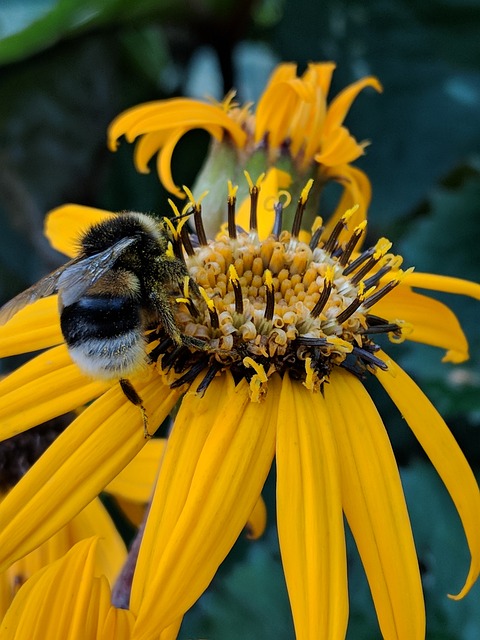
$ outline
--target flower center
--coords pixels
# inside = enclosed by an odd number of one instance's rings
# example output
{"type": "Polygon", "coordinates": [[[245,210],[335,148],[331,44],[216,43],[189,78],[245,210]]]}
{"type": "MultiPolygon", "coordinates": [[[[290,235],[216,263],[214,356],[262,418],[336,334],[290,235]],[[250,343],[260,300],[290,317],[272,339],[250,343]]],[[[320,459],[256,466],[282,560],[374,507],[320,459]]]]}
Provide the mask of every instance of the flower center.
{"type": "MultiPolygon", "coordinates": [[[[176,320],[181,333],[205,341],[206,350],[176,345],[163,333],[159,345],[152,350],[151,357],[158,360],[163,370],[173,370],[176,375],[171,386],[177,387],[190,382],[205,369],[205,376],[196,391],[203,392],[216,374],[229,369],[237,381],[244,377],[250,382],[252,400],[258,400],[266,391],[268,378],[275,373],[282,375],[287,371],[292,378],[300,380],[311,390],[319,390],[335,366],[342,366],[361,376],[368,370],[387,367],[375,354],[378,349],[371,336],[384,332],[400,339],[402,327],[370,313],[373,305],[397,285],[404,274],[400,269],[401,258],[388,253],[391,243],[384,238],[362,253],[354,252],[367,224],[362,223],[339,241],[342,231],[348,230],[348,221],[354,210],[348,211],[341,219],[329,237],[322,237],[322,226],[317,224],[308,244],[298,238],[302,214],[308,197],[308,188],[300,198],[292,231],[274,231],[265,241],[260,241],[256,229],[256,205],[259,189],[251,184],[252,213],[249,232],[237,229],[234,223],[234,194],[229,196],[228,227],[213,241],[207,241],[201,225],[201,207],[193,201],[195,223],[200,246],[194,249],[182,230],[181,236],[188,254],[186,261],[191,280],[198,286],[200,296],[192,296],[192,287],[187,288],[185,297],[177,299],[176,320]]],[[[275,229],[281,229],[282,204],[277,203],[275,229]]]]}

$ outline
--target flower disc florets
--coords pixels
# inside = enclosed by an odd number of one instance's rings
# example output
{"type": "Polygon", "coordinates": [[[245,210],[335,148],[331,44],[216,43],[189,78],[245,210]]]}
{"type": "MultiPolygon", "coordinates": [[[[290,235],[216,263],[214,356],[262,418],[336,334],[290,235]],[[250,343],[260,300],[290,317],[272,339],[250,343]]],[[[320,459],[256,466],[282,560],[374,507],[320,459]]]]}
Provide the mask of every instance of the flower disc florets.
{"type": "MultiPolygon", "coordinates": [[[[355,248],[364,232],[366,223],[359,224],[341,243],[339,238],[353,212],[347,211],[329,237],[322,237],[321,223],[313,232],[309,243],[298,238],[301,219],[308,195],[309,185],[300,198],[292,231],[273,232],[266,240],[260,240],[256,228],[256,204],[259,192],[258,186],[251,186],[252,211],[249,231],[240,230],[233,224],[234,196],[229,196],[229,224],[213,241],[207,241],[202,230],[200,204],[193,202],[199,246],[194,249],[185,231],[180,236],[187,252],[186,262],[190,277],[185,288],[185,297],[177,299],[176,319],[181,333],[205,341],[205,350],[177,346],[165,336],[151,354],[165,370],[172,370],[177,374],[171,385],[177,387],[190,382],[204,370],[205,374],[196,391],[203,392],[216,374],[229,369],[237,381],[243,377],[249,381],[253,400],[258,400],[266,391],[268,378],[275,373],[283,375],[287,370],[291,378],[300,380],[311,390],[319,390],[335,366],[345,367],[359,375],[376,367],[386,368],[386,364],[374,355],[378,348],[371,338],[372,334],[385,333],[401,338],[401,326],[369,313],[371,307],[398,284],[403,274],[399,269],[401,258],[388,253],[392,243],[383,238],[372,248],[355,255],[355,248]]],[[[281,229],[282,204],[277,203],[275,228],[281,229]]]]}

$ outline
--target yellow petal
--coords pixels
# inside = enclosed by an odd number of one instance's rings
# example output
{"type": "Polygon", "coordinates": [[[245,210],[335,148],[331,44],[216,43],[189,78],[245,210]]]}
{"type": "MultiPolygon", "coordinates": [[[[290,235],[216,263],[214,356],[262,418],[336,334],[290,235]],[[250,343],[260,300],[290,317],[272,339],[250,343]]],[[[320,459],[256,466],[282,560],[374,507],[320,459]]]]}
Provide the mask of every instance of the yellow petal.
{"type": "Polygon", "coordinates": [[[480,573],[480,492],[474,476],[462,452],[444,421],[435,408],[411,378],[385,354],[378,353],[389,365],[388,371],[377,370],[377,377],[405,419],[442,479],[455,505],[463,525],[471,555],[470,569],[465,584],[455,599],[461,598],[468,592],[480,573]]]}
{"type": "Polygon", "coordinates": [[[265,503],[261,495],[257,501],[253,510],[249,517],[246,528],[247,530],[249,539],[258,539],[265,531],[267,520],[267,511],[265,503]]]}
{"type": "Polygon", "coordinates": [[[324,128],[325,135],[327,135],[336,128],[341,126],[352,104],[360,92],[365,88],[369,86],[374,88],[378,92],[382,92],[383,88],[378,79],[372,76],[368,76],[361,79],[345,88],[334,98],[330,104],[326,118],[324,128]]]}
{"type": "Polygon", "coordinates": [[[348,617],[347,572],[337,450],[332,435],[332,428],[322,394],[312,394],[300,384],[289,380],[287,374],[283,380],[278,410],[277,445],[276,449],[277,471],[277,518],[281,553],[297,638],[302,639],[325,638],[341,638],[345,636],[348,617]]]}
{"type": "Polygon", "coordinates": [[[443,359],[455,362],[465,361],[469,357],[468,348],[468,343],[458,320],[455,315],[447,306],[436,300],[413,291],[402,283],[372,307],[373,313],[391,321],[404,320],[412,325],[412,331],[405,335],[406,339],[435,346],[447,350],[447,356],[443,359]]]}
{"type": "Polygon", "coordinates": [[[386,431],[373,402],[360,381],[348,372],[337,369],[332,372],[330,382],[324,389],[325,399],[334,429],[341,469],[343,507],[367,575],[383,637],[391,639],[419,640],[425,637],[425,615],[421,581],[413,538],[398,469],[386,431]]]}
{"type": "Polygon", "coordinates": [[[73,257],[78,254],[79,244],[79,239],[84,232],[92,225],[97,224],[115,216],[114,213],[105,210],[79,205],[71,204],[67,204],[54,209],[47,214],[44,232],[52,247],[70,257],[73,257]]]}
{"type": "Polygon", "coordinates": [[[93,535],[100,535],[97,562],[97,566],[100,572],[106,575],[111,582],[115,579],[126,558],[126,550],[123,542],[109,515],[99,500],[95,499],[63,528],[32,552],[12,565],[7,571],[0,575],[0,618],[1,620],[18,588],[35,572],[63,556],[77,542],[93,535]]]}
{"type": "Polygon", "coordinates": [[[119,497],[138,503],[147,503],[151,497],[155,480],[165,448],[166,443],[165,439],[156,438],[147,441],[144,447],[133,459],[106,487],[105,491],[119,497]]]}
{"type": "MultiPolygon", "coordinates": [[[[61,528],[100,492],[132,459],[145,444],[141,411],[127,400],[119,385],[114,386],[91,405],[62,433],[5,498],[0,505],[0,571],[5,568],[43,542],[61,528]]],[[[147,411],[151,431],[159,426],[179,398],[180,393],[166,388],[157,374],[153,372],[148,381],[134,380],[135,387],[142,398],[147,411]]]]}
{"type": "Polygon", "coordinates": [[[132,587],[131,608],[138,616],[134,638],[145,639],[175,622],[196,600],[206,588],[247,521],[261,492],[273,459],[279,380],[271,379],[266,400],[262,403],[252,403],[249,399],[248,384],[243,380],[236,388],[229,374],[213,379],[203,399],[192,392],[186,393],[167,444],[139,555],[132,587]]]}
{"type": "MultiPolygon", "coordinates": [[[[328,220],[325,226],[323,237],[328,238],[337,223],[347,210],[358,204],[358,208],[348,222],[348,228],[341,231],[339,238],[340,243],[347,241],[355,227],[366,219],[366,214],[371,198],[371,187],[369,179],[364,172],[357,168],[349,165],[341,165],[333,167],[322,167],[321,172],[327,179],[338,181],[344,190],[334,213],[328,220]]],[[[359,242],[359,247],[363,242],[359,242]]]]}
{"type": "Polygon", "coordinates": [[[408,285],[443,292],[469,296],[480,301],[480,284],[463,279],[452,277],[433,274],[422,273],[414,271],[406,276],[405,281],[408,285]]]}
{"type": "Polygon", "coordinates": [[[49,296],[33,303],[22,309],[4,325],[0,327],[0,357],[4,357],[44,349],[62,343],[64,339],[60,327],[57,296],[49,296]]]}
{"type": "Polygon", "coordinates": [[[0,633],[2,640],[63,640],[96,640],[100,637],[114,639],[130,638],[123,632],[132,626],[133,620],[130,612],[113,611],[110,602],[110,590],[106,578],[96,578],[96,538],[90,538],[79,543],[65,556],[41,570],[28,580],[19,592],[3,621],[0,633]],[[104,632],[112,628],[120,632],[115,635],[108,635],[104,632]],[[112,625],[112,617],[118,618],[118,624],[112,625]],[[105,630],[100,636],[98,630],[105,630]]]}
{"type": "Polygon", "coordinates": [[[73,410],[92,400],[110,387],[110,383],[93,380],[84,375],[72,361],[64,344],[51,349],[28,362],[0,382],[0,440],[6,439],[48,420],[73,410]]]}

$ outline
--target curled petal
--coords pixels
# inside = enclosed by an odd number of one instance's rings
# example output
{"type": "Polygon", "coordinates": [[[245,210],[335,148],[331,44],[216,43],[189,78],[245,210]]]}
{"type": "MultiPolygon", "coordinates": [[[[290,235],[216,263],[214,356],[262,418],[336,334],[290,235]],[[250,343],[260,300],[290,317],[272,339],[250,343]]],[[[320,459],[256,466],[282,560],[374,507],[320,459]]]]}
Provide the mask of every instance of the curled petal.
{"type": "Polygon", "coordinates": [[[372,76],[368,76],[361,79],[345,88],[334,98],[330,104],[326,118],[324,128],[325,135],[329,135],[334,129],[341,126],[354,101],[360,92],[365,88],[369,86],[374,88],[378,92],[382,92],[383,88],[378,79],[372,76]]]}
{"type": "Polygon", "coordinates": [[[256,503],[254,508],[248,520],[247,525],[248,538],[253,539],[258,539],[265,531],[267,520],[267,511],[265,503],[261,495],[256,503]]]}
{"type": "Polygon", "coordinates": [[[388,363],[388,371],[377,370],[377,377],[405,419],[443,481],[455,505],[462,522],[471,555],[470,569],[464,585],[459,594],[451,597],[459,599],[466,595],[480,573],[480,492],[474,476],[461,450],[443,419],[428,399],[410,377],[384,353],[379,352],[380,357],[388,363]]]}
{"type": "Polygon", "coordinates": [[[417,558],[409,519],[397,466],[386,431],[374,404],[361,382],[349,373],[339,369],[332,372],[330,383],[324,387],[325,399],[334,427],[334,436],[338,448],[341,472],[343,507],[367,575],[383,637],[402,640],[423,639],[425,634],[425,615],[422,588],[417,558]]]}
{"type": "Polygon", "coordinates": [[[281,554],[292,610],[297,638],[344,638],[348,617],[347,570],[337,449],[332,434],[332,428],[323,395],[311,393],[298,383],[292,383],[287,375],[283,379],[278,412],[276,459],[277,463],[277,517],[281,554]]]}
{"type": "Polygon", "coordinates": [[[468,343],[458,320],[455,315],[447,306],[436,300],[413,291],[402,283],[398,287],[373,306],[374,313],[393,321],[400,319],[412,324],[412,331],[404,336],[409,340],[442,348],[448,350],[444,360],[458,363],[467,360],[469,356],[468,343]]]}

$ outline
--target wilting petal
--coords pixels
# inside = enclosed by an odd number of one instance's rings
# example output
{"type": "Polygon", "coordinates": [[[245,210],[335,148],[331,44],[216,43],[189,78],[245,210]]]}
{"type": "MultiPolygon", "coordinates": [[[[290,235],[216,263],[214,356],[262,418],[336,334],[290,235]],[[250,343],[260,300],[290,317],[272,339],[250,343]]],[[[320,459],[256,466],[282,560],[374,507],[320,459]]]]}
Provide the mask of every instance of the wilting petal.
{"type": "Polygon", "coordinates": [[[287,375],[283,379],[278,412],[276,459],[277,463],[277,517],[281,553],[297,638],[302,639],[325,638],[344,638],[348,617],[347,572],[337,448],[332,436],[332,427],[323,396],[312,393],[296,382],[292,383],[287,375]]]}
{"type": "Polygon", "coordinates": [[[478,486],[472,471],[448,427],[433,405],[410,377],[385,354],[378,353],[389,364],[388,372],[377,369],[377,377],[405,419],[428,456],[444,483],[455,505],[463,525],[471,555],[470,569],[463,588],[455,599],[461,598],[468,592],[480,573],[480,495],[478,486]]]}
{"type": "Polygon", "coordinates": [[[236,387],[228,374],[212,381],[203,399],[190,392],[185,396],[168,441],[139,555],[132,587],[131,608],[138,616],[134,637],[139,640],[152,637],[154,630],[164,629],[176,621],[196,600],[206,588],[246,523],[260,494],[273,459],[279,380],[271,380],[266,401],[258,404],[250,402],[247,382],[243,381],[236,387]]]}
{"type": "Polygon", "coordinates": [[[414,271],[406,276],[405,281],[408,285],[415,287],[424,288],[432,290],[469,296],[480,301],[480,284],[460,278],[417,272],[414,271]]]}
{"type": "MultiPolygon", "coordinates": [[[[145,444],[141,411],[126,399],[118,384],[92,404],[62,433],[5,498],[0,505],[0,571],[4,569],[46,540],[63,526],[92,500],[131,460],[145,444]]],[[[160,425],[181,394],[165,387],[157,375],[153,373],[148,382],[134,380],[136,390],[141,396],[147,411],[151,430],[160,425]]]]}
{"type": "Polygon", "coordinates": [[[166,440],[162,438],[156,438],[147,441],[144,447],[133,459],[106,487],[105,491],[119,497],[138,503],[147,503],[151,496],[161,460],[165,450],[166,440]]]}
{"type": "Polygon", "coordinates": [[[75,256],[78,252],[79,247],[78,240],[85,231],[94,224],[103,222],[107,219],[115,216],[115,214],[105,210],[79,205],[68,204],[59,207],[49,212],[46,218],[44,232],[52,247],[70,257],[75,256]]]}
{"type": "Polygon", "coordinates": [[[64,339],[60,329],[57,296],[50,296],[39,300],[22,309],[4,325],[0,327],[0,357],[4,357],[39,350],[60,344],[64,339]]]}
{"type": "Polygon", "coordinates": [[[375,304],[373,313],[391,321],[403,320],[411,324],[412,328],[411,332],[405,334],[406,339],[442,348],[448,351],[443,361],[462,362],[469,358],[467,339],[455,315],[447,306],[436,300],[413,291],[403,283],[375,304]]]}
{"type": "Polygon", "coordinates": [[[343,508],[354,537],[367,575],[383,637],[391,639],[413,640],[425,638],[425,615],[421,582],[413,537],[398,470],[387,433],[374,404],[361,382],[353,375],[339,369],[332,372],[330,383],[324,387],[325,399],[332,422],[340,460],[343,508]]]}
{"type": "Polygon", "coordinates": [[[98,638],[106,638],[125,640],[131,636],[129,632],[133,624],[133,617],[130,612],[123,610],[114,610],[110,603],[110,590],[106,579],[94,577],[97,571],[95,555],[96,549],[96,538],[91,538],[78,543],[67,555],[37,573],[24,584],[3,620],[0,636],[3,640],[66,640],[98,640],[98,638]],[[107,632],[116,633],[108,636],[107,632]]]}
{"type": "Polygon", "coordinates": [[[95,381],[84,375],[72,361],[65,345],[60,345],[36,357],[0,381],[0,441],[11,437],[41,423],[75,409],[97,397],[112,385],[101,381],[95,381]]]}

